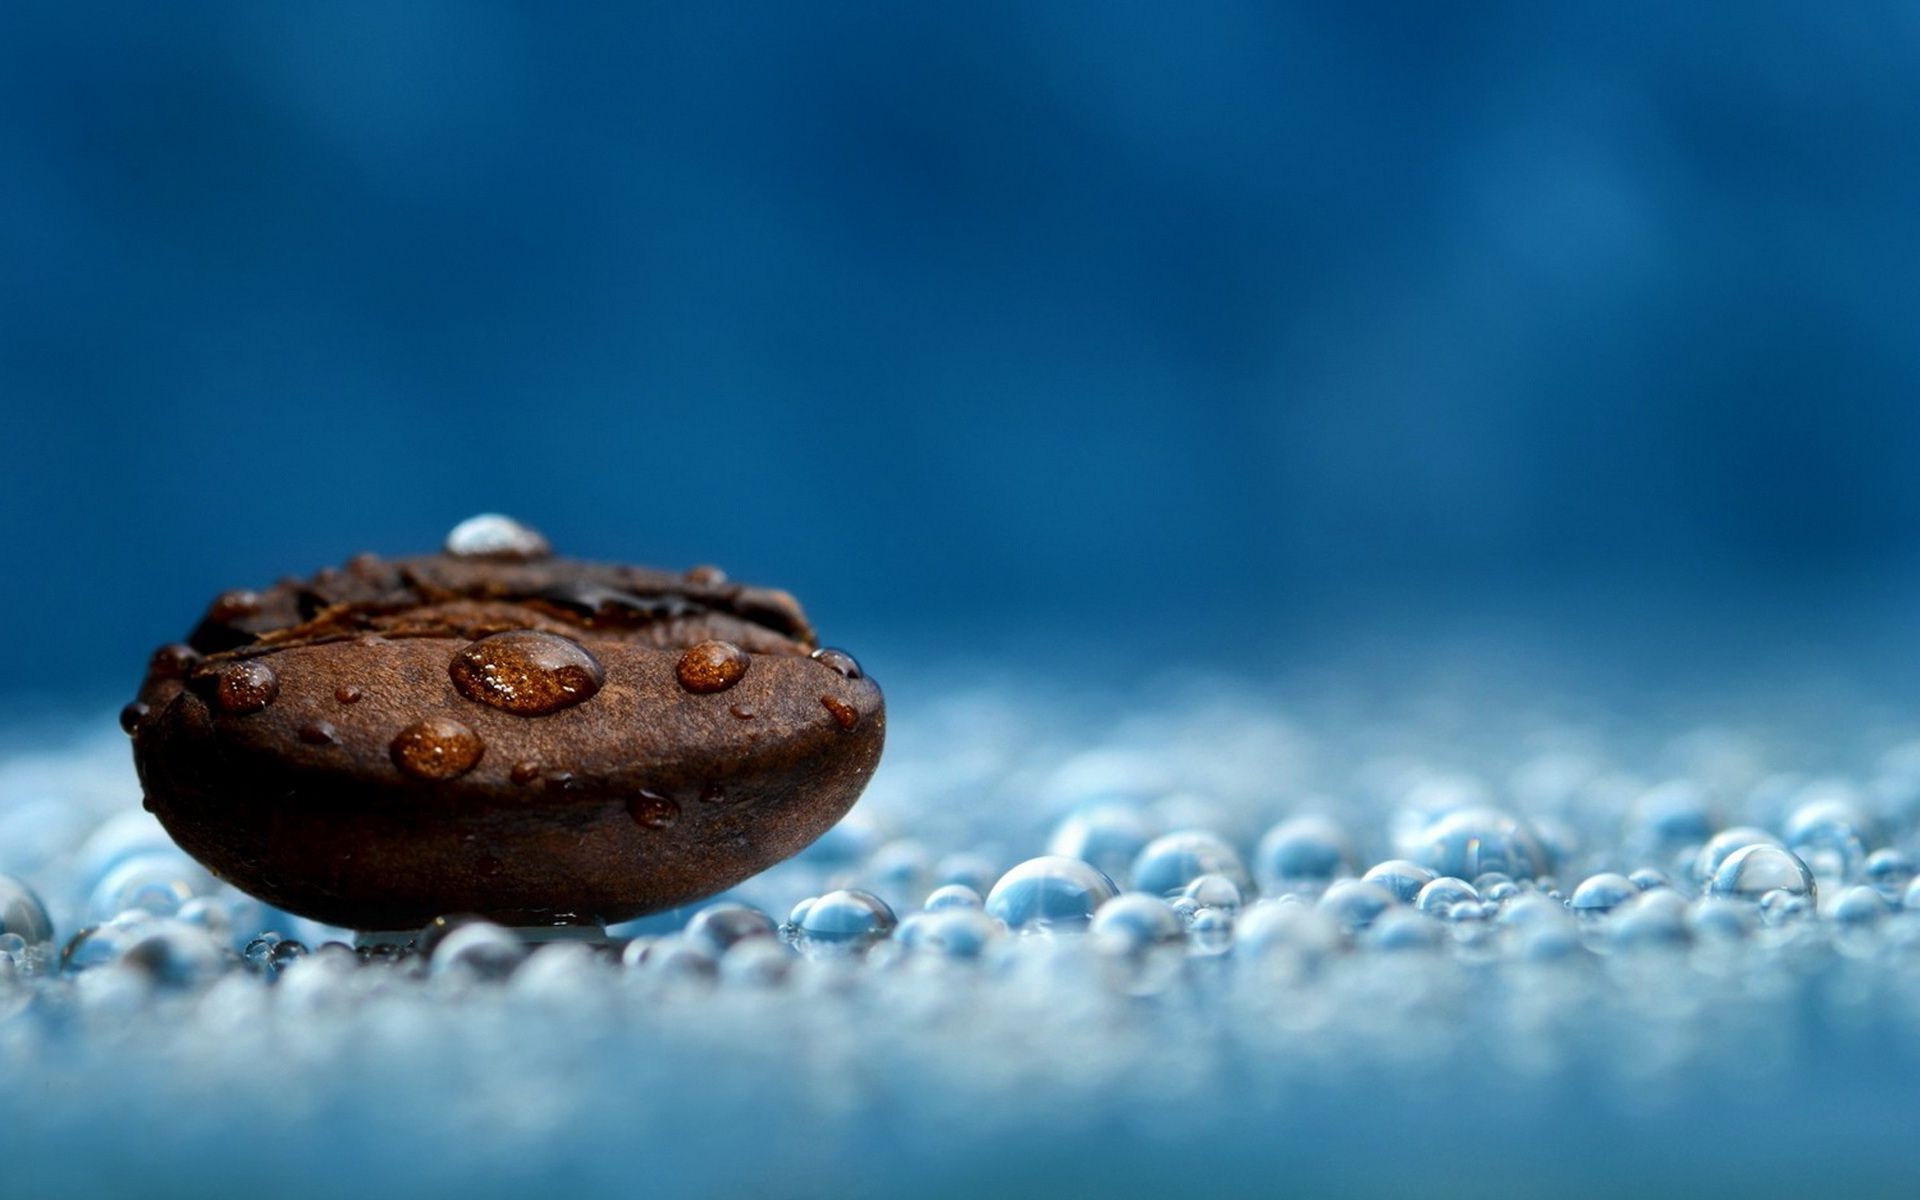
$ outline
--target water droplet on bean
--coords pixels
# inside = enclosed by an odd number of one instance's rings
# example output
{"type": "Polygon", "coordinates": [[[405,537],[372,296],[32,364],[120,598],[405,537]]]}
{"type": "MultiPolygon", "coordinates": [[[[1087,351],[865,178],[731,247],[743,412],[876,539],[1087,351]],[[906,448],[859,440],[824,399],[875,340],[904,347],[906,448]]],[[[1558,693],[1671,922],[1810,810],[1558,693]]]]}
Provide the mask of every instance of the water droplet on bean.
{"type": "Polygon", "coordinates": [[[349,684],[344,684],[337,687],[334,692],[334,696],[337,702],[344,705],[350,705],[358,702],[363,696],[362,689],[357,686],[349,684]]]}
{"type": "Polygon", "coordinates": [[[335,727],[324,721],[315,721],[302,724],[296,732],[300,740],[308,745],[331,745],[337,740],[335,727]]]}
{"type": "Polygon", "coordinates": [[[462,521],[449,533],[445,542],[445,551],[454,557],[519,560],[548,558],[552,551],[547,539],[537,531],[509,517],[498,514],[480,514],[462,521]]]}
{"type": "Polygon", "coordinates": [[[539,716],[581,703],[597,693],[606,679],[600,663],[580,645],[559,635],[533,630],[514,630],[488,636],[468,645],[450,661],[449,673],[457,689],[469,699],[521,716],[539,716]]]}
{"type": "Polygon", "coordinates": [[[224,668],[218,676],[215,689],[215,701],[222,710],[231,714],[242,715],[259,711],[271,704],[278,695],[279,683],[276,675],[265,663],[257,661],[242,661],[224,668]]]}
{"type": "Polygon", "coordinates": [[[814,660],[822,663],[849,680],[863,678],[863,671],[859,664],[850,654],[838,649],[827,647],[823,647],[814,651],[811,656],[814,660]]]}
{"type": "Polygon", "coordinates": [[[120,727],[130,735],[134,733],[138,725],[148,714],[150,710],[148,705],[137,701],[125,705],[119,715],[120,727]]]}
{"type": "Polygon", "coordinates": [[[709,694],[723,691],[737,684],[748,670],[750,659],[746,652],[731,643],[718,640],[708,640],[693,646],[682,655],[676,667],[676,676],[681,686],[687,691],[698,694],[709,694]]]}
{"type": "Polygon", "coordinates": [[[510,779],[514,784],[524,785],[532,782],[540,776],[542,768],[539,762],[532,760],[524,760],[514,764],[510,771],[510,779]]]}
{"type": "Polygon", "coordinates": [[[859,719],[858,711],[851,705],[833,696],[821,696],[821,702],[841,729],[850,730],[854,728],[859,719]]]}
{"type": "Polygon", "coordinates": [[[391,743],[390,754],[396,765],[405,773],[424,780],[439,781],[457,777],[471,770],[482,758],[485,748],[479,736],[460,722],[444,717],[432,717],[417,722],[403,729],[391,743]]]}
{"type": "Polygon", "coordinates": [[[685,581],[696,586],[722,586],[729,580],[726,572],[717,566],[710,564],[701,564],[688,569],[684,574],[685,581]]]}
{"type": "Polygon", "coordinates": [[[669,828],[677,822],[681,811],[679,805],[672,799],[650,791],[642,791],[629,802],[628,809],[633,820],[644,827],[658,829],[669,828]]]}
{"type": "Polygon", "coordinates": [[[149,671],[157,679],[182,679],[201,659],[201,655],[190,647],[178,642],[158,647],[150,658],[149,671]]]}

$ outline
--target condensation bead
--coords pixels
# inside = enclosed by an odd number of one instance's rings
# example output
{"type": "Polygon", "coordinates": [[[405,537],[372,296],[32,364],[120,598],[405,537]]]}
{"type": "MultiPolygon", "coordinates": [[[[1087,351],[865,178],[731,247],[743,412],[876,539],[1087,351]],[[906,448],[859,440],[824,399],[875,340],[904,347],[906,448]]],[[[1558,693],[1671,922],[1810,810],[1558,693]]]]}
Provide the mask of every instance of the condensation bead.
{"type": "Polygon", "coordinates": [[[1439,874],[1468,880],[1492,871],[1516,879],[1530,879],[1550,869],[1552,865],[1535,834],[1526,824],[1510,814],[1490,808],[1473,808],[1443,815],[1422,829],[1407,856],[1439,874]]]}
{"type": "Polygon", "coordinates": [[[1144,847],[1132,863],[1130,877],[1133,889],[1166,896],[1176,894],[1198,877],[1205,874],[1223,875],[1244,890],[1252,884],[1238,853],[1218,835],[1202,830],[1183,830],[1157,838],[1144,847]]]}
{"type": "Polygon", "coordinates": [[[1712,878],[1709,891],[1715,896],[1758,901],[1770,893],[1779,892],[1791,897],[1812,898],[1816,891],[1815,879],[1805,863],[1788,850],[1776,845],[1748,845],[1735,851],[1724,860],[1712,878]]]}
{"type": "Polygon", "coordinates": [[[213,881],[204,870],[177,851],[158,850],[137,853],[120,860],[103,874],[90,897],[89,908],[96,919],[105,919],[128,910],[137,909],[156,916],[173,916],[188,901],[212,889],[213,881]]]}
{"type": "Polygon", "coordinates": [[[1433,871],[1419,864],[1403,859],[1383,861],[1368,869],[1362,877],[1366,881],[1378,884],[1388,889],[1402,904],[1413,904],[1421,889],[1436,878],[1433,871]]]}
{"type": "Polygon", "coordinates": [[[1275,894],[1290,890],[1317,890],[1335,878],[1352,873],[1352,854],[1345,832],[1332,819],[1318,815],[1302,815],[1280,822],[1262,837],[1255,853],[1254,870],[1260,887],[1264,893],[1275,894]]]}
{"type": "Polygon", "coordinates": [[[983,912],[976,909],[951,907],[919,914],[920,927],[915,938],[915,948],[950,959],[972,960],[981,957],[995,938],[1002,936],[1000,924],[983,912]]]}
{"type": "Polygon", "coordinates": [[[812,902],[792,919],[808,947],[862,950],[887,937],[897,924],[893,910],[880,898],[867,891],[848,889],[828,892],[812,902]]]}
{"type": "Polygon", "coordinates": [[[1419,911],[1442,917],[1449,917],[1457,906],[1469,903],[1477,903],[1480,899],[1478,891],[1463,879],[1445,876],[1433,880],[1421,888],[1414,903],[1419,911]]]}
{"type": "Polygon", "coordinates": [[[1410,908],[1395,908],[1380,913],[1363,935],[1362,942],[1367,949],[1391,952],[1432,950],[1444,943],[1445,928],[1430,917],[1410,908]]]}
{"type": "Polygon", "coordinates": [[[487,921],[473,920],[458,925],[442,935],[432,949],[428,967],[434,976],[494,980],[507,978],[527,955],[526,945],[508,929],[487,921]]]}
{"type": "Polygon", "coordinates": [[[1352,931],[1367,928],[1383,912],[1397,903],[1395,896],[1382,886],[1356,879],[1347,879],[1334,882],[1322,893],[1317,906],[1343,928],[1352,931]]]}
{"type": "Polygon", "coordinates": [[[1627,877],[1616,873],[1602,873],[1583,880],[1575,889],[1568,902],[1568,907],[1577,914],[1584,916],[1596,916],[1605,915],[1640,893],[1640,889],[1627,877]]]}
{"type": "Polygon", "coordinates": [[[1765,830],[1750,826],[1737,826],[1717,833],[1703,846],[1695,859],[1693,870],[1695,881],[1703,885],[1710,884],[1727,858],[1740,849],[1756,845],[1783,846],[1780,841],[1765,830]]]}
{"type": "Polygon", "coordinates": [[[1085,928],[1097,909],[1119,891],[1110,878],[1087,862],[1076,858],[1048,855],[1026,861],[1008,872],[997,882],[986,898],[985,911],[1014,930],[1073,930],[1085,928]]]}
{"type": "Polygon", "coordinates": [[[1180,893],[1181,898],[1191,902],[1196,909],[1218,908],[1231,912],[1239,910],[1243,901],[1241,889],[1227,876],[1216,874],[1207,874],[1198,877],[1189,883],[1180,893]]]}
{"type": "Polygon", "coordinates": [[[928,912],[952,909],[967,909],[978,910],[983,908],[983,898],[974,888],[961,884],[949,884],[936,889],[927,898],[923,907],[928,912]]]}
{"type": "Polygon", "coordinates": [[[779,932],[778,924],[765,913],[748,905],[733,903],[708,905],[693,916],[684,930],[685,937],[717,958],[738,942],[751,938],[776,939],[779,932]]]}
{"type": "Polygon", "coordinates": [[[0,875],[0,934],[17,936],[25,946],[36,946],[52,941],[54,936],[53,926],[45,906],[35,891],[23,881],[7,875],[0,875]]]}

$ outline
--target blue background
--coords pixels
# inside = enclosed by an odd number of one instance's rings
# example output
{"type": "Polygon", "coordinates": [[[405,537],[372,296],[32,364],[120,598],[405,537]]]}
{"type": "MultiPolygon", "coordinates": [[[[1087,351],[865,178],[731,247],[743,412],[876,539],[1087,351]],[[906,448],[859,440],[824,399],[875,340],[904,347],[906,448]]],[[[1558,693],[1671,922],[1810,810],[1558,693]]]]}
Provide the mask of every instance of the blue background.
{"type": "Polygon", "coordinates": [[[10,692],[131,689],[149,646],[182,633],[210,594],[372,550],[420,550],[473,510],[520,514],[572,553],[681,565],[704,561],[799,592],[834,641],[1059,628],[1098,642],[1157,631],[1246,629],[1331,613],[1409,614],[1518,596],[1517,607],[1676,594],[1825,606],[1904,578],[1919,532],[1920,18],[1909,5],[1461,5],[1457,6],[780,6],[764,10],[453,5],[13,6],[0,39],[0,523],[10,692]]]}

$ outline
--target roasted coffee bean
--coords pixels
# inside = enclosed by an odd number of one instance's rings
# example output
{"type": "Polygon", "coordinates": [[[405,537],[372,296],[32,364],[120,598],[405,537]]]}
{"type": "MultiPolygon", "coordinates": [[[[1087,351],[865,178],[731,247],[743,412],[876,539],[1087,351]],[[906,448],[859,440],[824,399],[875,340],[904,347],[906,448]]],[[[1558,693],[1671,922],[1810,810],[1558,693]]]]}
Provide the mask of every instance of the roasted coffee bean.
{"type": "Polygon", "coordinates": [[[680,573],[554,558],[541,535],[499,516],[463,523],[440,555],[388,561],[364,555],[310,578],[217,598],[186,644],[162,648],[126,718],[147,803],[180,845],[220,876],[280,908],[330,923],[374,931],[411,928],[456,911],[516,925],[619,921],[708,897],[797,852],[827,830],[853,804],[877,765],[886,728],[882,693],[846,654],[821,651],[797,602],[785,592],[741,586],[711,567],[680,573]]]}

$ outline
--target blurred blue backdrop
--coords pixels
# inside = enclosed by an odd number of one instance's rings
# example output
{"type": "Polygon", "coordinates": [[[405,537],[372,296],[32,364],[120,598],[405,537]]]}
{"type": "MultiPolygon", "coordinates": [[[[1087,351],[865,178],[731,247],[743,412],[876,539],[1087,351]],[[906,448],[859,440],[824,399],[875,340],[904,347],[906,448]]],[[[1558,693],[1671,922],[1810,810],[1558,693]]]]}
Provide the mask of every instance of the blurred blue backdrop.
{"type": "Polygon", "coordinates": [[[14,576],[0,608],[14,634],[3,689],[130,688],[150,645],[183,632],[210,593],[372,550],[420,550],[476,509],[519,514],[574,553],[683,565],[705,560],[800,593],[833,638],[1065,622],[1096,638],[1163,622],[1217,623],[1550,588],[1820,595],[1903,572],[1920,546],[1920,139],[1920,15],[1909,5],[1514,5],[688,7],[15,5],[0,39],[0,539],[14,576]]]}

